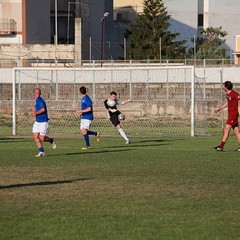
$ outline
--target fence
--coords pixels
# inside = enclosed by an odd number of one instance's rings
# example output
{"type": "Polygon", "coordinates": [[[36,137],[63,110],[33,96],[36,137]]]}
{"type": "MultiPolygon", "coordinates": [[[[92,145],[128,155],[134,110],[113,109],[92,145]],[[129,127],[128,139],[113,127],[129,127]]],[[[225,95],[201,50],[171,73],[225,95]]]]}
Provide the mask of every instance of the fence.
{"type": "Polygon", "coordinates": [[[28,68],[14,69],[13,86],[13,135],[26,135],[31,134],[31,127],[34,120],[29,117],[28,108],[34,104],[32,92],[33,88],[39,86],[42,90],[42,95],[47,104],[49,114],[51,121],[51,134],[79,134],[79,119],[75,112],[79,105],[79,87],[83,85],[87,87],[88,93],[93,98],[95,118],[93,127],[105,135],[117,134],[107,117],[103,102],[112,90],[117,91],[119,100],[132,99],[132,103],[122,106],[118,108],[127,116],[123,126],[130,135],[137,135],[141,134],[146,135],[204,135],[208,133],[206,122],[205,103],[201,86],[198,81],[194,81],[194,67],[181,66],[181,67],[114,68],[90,69],[40,69],[28,68]]]}
{"type": "Polygon", "coordinates": [[[15,56],[14,51],[4,53],[6,54],[0,53],[0,68],[27,67],[81,67],[86,68],[84,67],[98,68],[102,66],[105,67],[149,67],[156,66],[154,67],[173,66],[191,66],[208,68],[209,67],[219,67],[240,66],[235,64],[235,60],[230,58],[220,59],[172,59],[150,60],[111,60],[104,60],[101,65],[101,60],[81,60],[79,65],[74,57],[79,54],[73,51],[62,51],[58,50],[56,51],[52,50],[46,51],[27,51],[23,56],[17,54],[21,53],[15,49],[15,56]]]}

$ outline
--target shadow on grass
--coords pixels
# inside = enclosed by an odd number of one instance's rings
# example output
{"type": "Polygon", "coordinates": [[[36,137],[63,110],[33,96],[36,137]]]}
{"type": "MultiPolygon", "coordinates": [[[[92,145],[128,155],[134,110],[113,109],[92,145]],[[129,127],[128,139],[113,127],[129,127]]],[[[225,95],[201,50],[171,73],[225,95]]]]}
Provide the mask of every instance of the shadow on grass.
{"type": "Polygon", "coordinates": [[[149,147],[162,146],[169,145],[173,142],[175,141],[179,141],[186,140],[183,138],[171,138],[169,139],[150,139],[131,141],[131,144],[129,145],[113,146],[109,146],[109,148],[121,148],[132,147],[133,150],[133,148],[144,147],[149,147]],[[143,144],[145,143],[150,143],[148,144],[143,144]],[[167,142],[168,143],[163,143],[163,142],[167,142]]]}
{"type": "Polygon", "coordinates": [[[172,137],[171,139],[171,137],[167,139],[153,139],[139,140],[133,142],[136,143],[146,143],[144,142],[148,143],[153,142],[157,143],[162,142],[170,142],[182,140],[180,141],[185,140],[187,139],[181,138],[174,138],[172,137]]]}
{"type": "Polygon", "coordinates": [[[104,153],[120,152],[130,151],[132,149],[124,149],[126,150],[120,149],[122,150],[111,150],[95,151],[87,150],[83,150],[80,152],[71,153],[57,154],[52,154],[47,156],[51,156],[64,155],[70,156],[68,155],[77,155],[81,154],[82,155],[89,154],[104,153]]]}
{"type": "MultiPolygon", "coordinates": [[[[159,147],[167,145],[170,145],[170,143],[153,144],[137,144],[140,142],[134,142],[128,145],[114,146],[110,146],[106,148],[131,148],[128,150],[132,149],[131,150],[141,147],[141,148],[146,147],[156,147],[160,146],[159,147]]],[[[126,151],[125,149],[124,151],[126,151]]]]}
{"type": "Polygon", "coordinates": [[[26,142],[34,141],[30,138],[0,138],[0,144],[3,143],[10,143],[19,142],[23,142],[23,139],[25,143],[26,142]]]}
{"type": "Polygon", "coordinates": [[[1,186],[0,184],[0,190],[2,189],[6,189],[19,188],[24,187],[41,186],[54,185],[61,184],[72,183],[78,181],[90,180],[90,178],[81,178],[79,179],[67,180],[51,181],[40,182],[26,183],[13,184],[9,185],[1,186]]]}

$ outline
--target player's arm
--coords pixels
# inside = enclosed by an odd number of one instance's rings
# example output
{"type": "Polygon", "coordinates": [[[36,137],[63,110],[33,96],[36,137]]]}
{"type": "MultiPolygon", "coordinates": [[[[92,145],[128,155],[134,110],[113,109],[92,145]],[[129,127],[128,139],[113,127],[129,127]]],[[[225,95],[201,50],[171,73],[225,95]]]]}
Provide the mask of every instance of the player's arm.
{"type": "Polygon", "coordinates": [[[216,113],[220,111],[228,106],[228,102],[226,101],[225,103],[216,109],[215,110],[216,113]]]}
{"type": "Polygon", "coordinates": [[[123,101],[122,100],[121,105],[124,105],[133,101],[131,99],[127,99],[129,100],[123,101]]]}
{"type": "Polygon", "coordinates": [[[34,106],[33,108],[32,106],[29,110],[32,116],[35,116],[45,112],[47,110],[44,108],[39,109],[41,110],[35,111],[35,110],[34,106]]]}
{"type": "Polygon", "coordinates": [[[85,109],[80,111],[83,113],[87,113],[92,111],[92,107],[90,106],[85,109]]]}
{"type": "Polygon", "coordinates": [[[36,115],[38,115],[45,112],[47,110],[45,108],[42,108],[34,113],[36,113],[36,115]]]}
{"type": "Polygon", "coordinates": [[[107,115],[109,119],[110,117],[109,111],[110,112],[112,112],[113,113],[117,111],[117,109],[109,107],[107,103],[107,98],[104,102],[104,105],[107,110],[107,115]]]}
{"type": "Polygon", "coordinates": [[[109,109],[109,106],[107,104],[107,98],[104,102],[104,105],[107,110],[109,109]]]}
{"type": "Polygon", "coordinates": [[[87,108],[83,110],[77,109],[76,112],[81,115],[84,113],[87,113],[92,111],[92,107],[87,107],[87,108]]]}

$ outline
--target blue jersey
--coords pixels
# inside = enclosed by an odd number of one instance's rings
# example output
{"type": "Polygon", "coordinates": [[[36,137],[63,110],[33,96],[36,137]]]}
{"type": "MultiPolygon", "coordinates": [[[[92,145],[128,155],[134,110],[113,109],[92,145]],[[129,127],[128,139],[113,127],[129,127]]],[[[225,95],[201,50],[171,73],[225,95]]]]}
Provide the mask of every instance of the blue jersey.
{"type": "Polygon", "coordinates": [[[44,112],[40,114],[36,115],[36,122],[48,122],[48,117],[46,104],[44,100],[43,100],[41,96],[38,96],[35,101],[35,110],[36,112],[43,108],[45,108],[45,112],[44,112]]]}
{"type": "Polygon", "coordinates": [[[84,119],[93,120],[93,113],[92,102],[89,96],[87,95],[86,95],[82,98],[81,103],[81,110],[85,110],[86,108],[91,107],[91,110],[89,112],[83,113],[82,112],[81,118],[84,119]]]}

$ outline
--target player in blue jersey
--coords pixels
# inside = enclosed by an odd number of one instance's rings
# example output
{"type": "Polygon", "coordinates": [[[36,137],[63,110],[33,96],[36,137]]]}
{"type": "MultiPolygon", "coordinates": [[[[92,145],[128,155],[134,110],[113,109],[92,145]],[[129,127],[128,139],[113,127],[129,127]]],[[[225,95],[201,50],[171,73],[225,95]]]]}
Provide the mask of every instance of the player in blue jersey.
{"type": "Polygon", "coordinates": [[[34,93],[35,103],[34,107],[30,108],[30,112],[32,116],[36,117],[36,119],[34,123],[32,133],[33,131],[33,137],[39,152],[34,156],[38,157],[45,156],[45,151],[42,145],[42,142],[49,142],[52,146],[54,150],[56,148],[56,144],[54,138],[51,138],[47,136],[48,128],[48,116],[46,104],[42,97],[41,96],[41,92],[40,88],[35,88],[33,92],[34,93]]]}
{"type": "Polygon", "coordinates": [[[109,98],[104,101],[104,105],[108,112],[108,116],[111,122],[116,128],[122,137],[125,139],[126,143],[126,144],[130,144],[130,141],[127,136],[121,125],[120,120],[124,120],[125,116],[124,118],[123,114],[117,109],[117,105],[124,105],[132,101],[129,99],[125,101],[121,102],[118,101],[116,97],[117,95],[118,94],[114,91],[113,90],[110,94],[109,98]],[[108,104],[108,100],[113,101],[116,103],[112,106],[109,106],[108,104]]]}
{"type": "Polygon", "coordinates": [[[82,149],[82,150],[86,150],[90,148],[90,142],[89,135],[94,135],[99,142],[100,138],[100,134],[98,132],[90,131],[91,126],[94,118],[93,114],[93,110],[92,101],[88,95],[86,93],[86,88],[83,86],[79,88],[81,98],[80,107],[81,110],[77,109],[76,112],[80,115],[81,119],[80,129],[85,141],[85,145],[82,149]]]}

